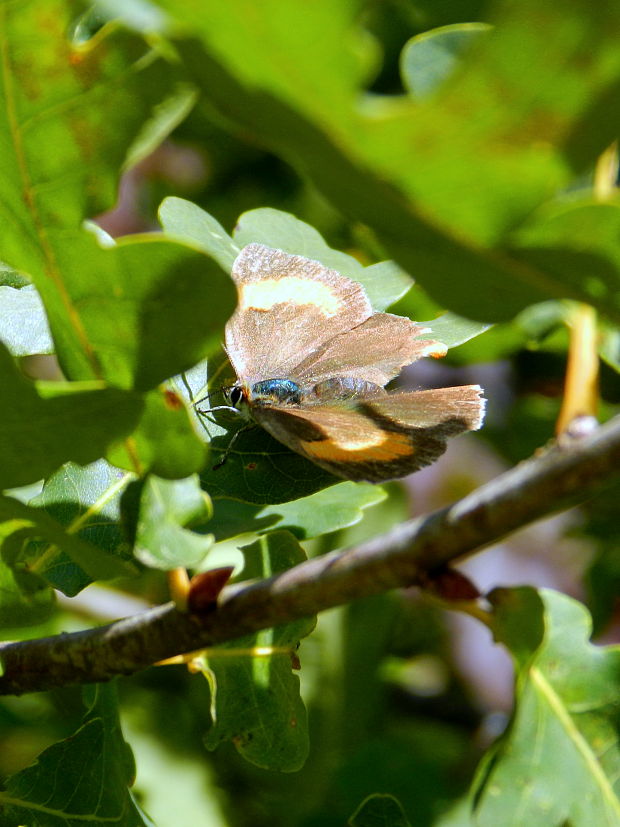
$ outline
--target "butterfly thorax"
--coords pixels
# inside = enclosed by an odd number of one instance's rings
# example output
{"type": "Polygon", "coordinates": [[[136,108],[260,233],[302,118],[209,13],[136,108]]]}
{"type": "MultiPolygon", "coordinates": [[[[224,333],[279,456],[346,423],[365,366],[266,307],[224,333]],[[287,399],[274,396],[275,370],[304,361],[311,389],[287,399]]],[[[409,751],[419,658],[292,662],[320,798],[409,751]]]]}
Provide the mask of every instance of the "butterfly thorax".
{"type": "Polygon", "coordinates": [[[277,378],[262,380],[253,384],[243,383],[234,386],[230,394],[231,404],[239,410],[246,411],[253,406],[281,406],[307,404],[321,404],[377,395],[385,395],[386,391],[380,385],[361,379],[349,377],[332,377],[305,388],[293,380],[277,378]]]}
{"type": "Polygon", "coordinates": [[[299,386],[292,380],[275,378],[261,381],[250,385],[246,383],[234,386],[230,394],[231,401],[234,407],[240,409],[244,406],[257,405],[278,405],[297,404],[301,403],[302,392],[299,386]]]}

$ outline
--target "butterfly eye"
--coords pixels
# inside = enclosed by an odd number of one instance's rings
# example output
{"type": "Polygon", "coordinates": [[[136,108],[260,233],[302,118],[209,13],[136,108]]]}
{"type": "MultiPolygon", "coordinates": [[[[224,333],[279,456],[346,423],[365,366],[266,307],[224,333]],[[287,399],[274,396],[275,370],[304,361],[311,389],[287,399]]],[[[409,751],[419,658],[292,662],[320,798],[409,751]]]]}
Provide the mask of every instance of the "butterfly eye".
{"type": "Polygon", "coordinates": [[[243,397],[243,393],[241,388],[237,387],[233,387],[230,392],[230,400],[233,407],[236,407],[241,401],[243,397]]]}

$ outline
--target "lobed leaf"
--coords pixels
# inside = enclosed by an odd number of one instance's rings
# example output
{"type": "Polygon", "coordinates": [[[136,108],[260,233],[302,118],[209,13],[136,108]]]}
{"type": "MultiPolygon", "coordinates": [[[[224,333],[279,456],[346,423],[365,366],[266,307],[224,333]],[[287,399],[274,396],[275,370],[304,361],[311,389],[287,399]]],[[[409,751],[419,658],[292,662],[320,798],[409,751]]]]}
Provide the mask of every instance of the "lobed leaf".
{"type": "Polygon", "coordinates": [[[239,249],[254,241],[289,253],[320,261],[323,265],[362,283],[374,310],[384,310],[400,298],[411,287],[412,279],[392,262],[383,262],[365,267],[355,258],[343,252],[330,248],[316,229],[288,213],[270,208],[260,208],[242,214],[238,220],[234,233],[234,239],[239,249]]]}
{"type": "Polygon", "coordinates": [[[286,212],[270,208],[260,208],[246,212],[239,217],[232,238],[225,231],[214,218],[194,204],[179,198],[167,198],[162,203],[159,213],[163,228],[170,236],[196,244],[216,260],[228,274],[235,258],[243,247],[250,243],[256,242],[293,254],[320,261],[324,265],[363,284],[374,310],[383,310],[402,296],[411,286],[411,279],[392,262],[383,262],[365,267],[353,257],[330,247],[315,228],[286,212]]]}
{"type": "Polygon", "coordinates": [[[166,197],[158,209],[158,216],[165,233],[172,237],[194,245],[201,249],[217,262],[226,273],[230,274],[233,263],[240,250],[233,240],[215,218],[195,204],[185,199],[174,197],[166,197]]]}
{"type": "MultiPolygon", "coordinates": [[[[239,752],[249,761],[265,769],[292,772],[302,768],[309,748],[306,714],[299,692],[299,678],[292,673],[292,660],[299,640],[312,631],[315,621],[309,618],[250,635],[208,652],[203,658],[203,668],[211,686],[213,724],[205,739],[207,748],[213,750],[223,741],[232,740],[239,752]]],[[[306,559],[305,553],[293,536],[284,530],[267,535],[241,549],[246,564],[238,579],[264,578],[285,570],[306,559]]]]}
{"type": "Polygon", "coordinates": [[[311,495],[287,502],[262,506],[247,504],[223,498],[216,501],[210,528],[219,541],[247,533],[263,532],[269,529],[287,530],[300,540],[309,539],[349,527],[362,520],[365,510],[383,501],[386,496],[384,487],[363,483],[342,482],[311,495]]]}
{"type": "Polygon", "coordinates": [[[85,696],[92,698],[82,724],[74,734],[44,750],[33,765],[8,778],[5,791],[0,792],[0,822],[3,826],[23,824],[51,827],[75,827],[86,824],[98,825],[109,824],[119,827],[155,827],[136,804],[128,788],[132,784],[135,771],[131,750],[123,738],[118,715],[116,695],[111,685],[100,685],[85,691],[85,696]]]}
{"type": "Polygon", "coordinates": [[[137,558],[145,565],[167,570],[181,566],[193,568],[202,564],[213,543],[213,535],[201,534],[189,529],[193,527],[197,528],[208,522],[212,512],[210,501],[201,489],[196,475],[180,480],[165,480],[151,475],[140,485],[139,502],[139,514],[136,529],[134,551],[137,558]]]}
{"type": "Polygon", "coordinates": [[[75,537],[89,546],[87,562],[99,552],[119,560],[119,573],[128,574],[131,570],[132,551],[121,522],[121,496],[133,476],[100,459],[84,468],[69,462],[46,480],[41,494],[30,500],[29,506],[44,512],[66,531],[66,535],[49,544],[35,543],[25,549],[23,555],[30,571],[38,575],[68,596],[74,596],[94,580],[80,564],[80,557],[65,550],[65,542],[70,545],[75,537]]]}
{"type": "Polygon", "coordinates": [[[620,674],[620,650],[618,646],[599,647],[590,643],[591,621],[585,608],[568,596],[546,590],[540,592],[524,587],[517,589],[496,589],[490,596],[494,609],[493,629],[496,639],[508,647],[518,667],[515,707],[510,727],[480,769],[475,789],[475,818],[478,825],[521,825],[526,823],[536,827],[559,827],[569,822],[576,827],[588,827],[593,824],[610,827],[620,822],[620,746],[618,736],[618,681],[620,674]]]}

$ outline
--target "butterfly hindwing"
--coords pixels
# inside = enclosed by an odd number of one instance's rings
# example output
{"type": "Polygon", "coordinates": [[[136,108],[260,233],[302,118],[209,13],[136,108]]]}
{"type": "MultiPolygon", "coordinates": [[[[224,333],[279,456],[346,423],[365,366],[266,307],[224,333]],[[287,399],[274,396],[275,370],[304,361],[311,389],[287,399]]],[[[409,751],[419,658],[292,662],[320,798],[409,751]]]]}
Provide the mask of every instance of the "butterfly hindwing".
{"type": "Polygon", "coordinates": [[[279,441],[334,474],[351,480],[384,481],[403,476],[429,464],[444,452],[447,438],[480,425],[483,405],[480,386],[467,386],[456,388],[393,394],[359,399],[340,404],[310,404],[286,407],[258,406],[252,411],[255,419],[279,441]],[[465,406],[462,411],[458,402],[465,398],[465,406]]]}

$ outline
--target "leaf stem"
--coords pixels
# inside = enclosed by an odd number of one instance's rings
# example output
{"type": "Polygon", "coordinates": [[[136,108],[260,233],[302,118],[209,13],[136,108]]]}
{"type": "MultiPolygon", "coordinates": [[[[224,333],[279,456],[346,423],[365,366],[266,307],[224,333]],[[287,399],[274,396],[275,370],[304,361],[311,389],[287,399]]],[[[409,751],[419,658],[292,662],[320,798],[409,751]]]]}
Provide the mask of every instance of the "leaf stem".
{"type": "MultiPolygon", "coordinates": [[[[581,304],[576,306],[569,319],[570,342],[564,396],[561,410],[556,426],[556,433],[560,434],[568,430],[575,419],[582,417],[596,417],[598,404],[598,381],[599,369],[597,319],[595,310],[587,305],[581,304]]],[[[593,193],[596,200],[602,202],[609,200],[617,192],[616,184],[618,173],[618,144],[614,141],[598,158],[594,172],[593,193]]]]}
{"type": "Polygon", "coordinates": [[[556,426],[556,433],[560,434],[569,430],[573,422],[580,417],[596,417],[599,397],[598,388],[599,365],[597,319],[596,312],[591,306],[584,304],[577,304],[569,320],[570,341],[563,402],[556,426]]]}

